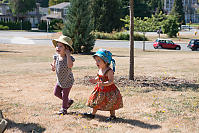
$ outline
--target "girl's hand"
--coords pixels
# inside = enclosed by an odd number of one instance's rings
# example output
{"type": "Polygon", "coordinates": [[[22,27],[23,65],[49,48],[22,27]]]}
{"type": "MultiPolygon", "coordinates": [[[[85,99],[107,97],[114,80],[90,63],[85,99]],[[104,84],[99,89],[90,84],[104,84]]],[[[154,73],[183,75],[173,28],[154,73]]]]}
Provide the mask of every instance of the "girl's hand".
{"type": "Polygon", "coordinates": [[[55,71],[56,68],[55,67],[52,63],[51,66],[52,71],[55,71]]]}
{"type": "Polygon", "coordinates": [[[101,82],[102,81],[98,82],[98,84],[100,88],[103,87],[103,83],[101,82]]]}
{"type": "Polygon", "coordinates": [[[89,79],[90,82],[94,84],[96,83],[96,80],[94,79],[89,79]]]}
{"type": "Polygon", "coordinates": [[[70,56],[71,55],[71,51],[68,49],[65,50],[66,56],[70,56]]]}

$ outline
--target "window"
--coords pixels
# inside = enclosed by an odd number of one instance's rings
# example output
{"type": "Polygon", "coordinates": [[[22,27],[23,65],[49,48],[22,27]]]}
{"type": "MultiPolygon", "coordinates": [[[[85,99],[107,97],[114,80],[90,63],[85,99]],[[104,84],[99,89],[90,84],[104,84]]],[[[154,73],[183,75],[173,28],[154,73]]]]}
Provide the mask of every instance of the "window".
{"type": "Polygon", "coordinates": [[[58,13],[56,9],[54,9],[54,14],[57,14],[58,13]]]}
{"type": "Polygon", "coordinates": [[[67,8],[64,8],[63,13],[65,16],[67,14],[68,10],[67,8]]]}
{"type": "Polygon", "coordinates": [[[2,9],[1,7],[0,10],[0,14],[3,14],[2,9]]]}

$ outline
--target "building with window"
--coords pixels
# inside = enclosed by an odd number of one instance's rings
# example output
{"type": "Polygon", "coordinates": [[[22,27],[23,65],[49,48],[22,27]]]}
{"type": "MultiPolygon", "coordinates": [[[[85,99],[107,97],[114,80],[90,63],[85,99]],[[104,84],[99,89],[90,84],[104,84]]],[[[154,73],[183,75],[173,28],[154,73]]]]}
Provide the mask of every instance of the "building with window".
{"type": "Polygon", "coordinates": [[[64,20],[68,9],[68,7],[70,4],[70,2],[65,2],[55,5],[49,7],[50,13],[51,14],[42,17],[42,20],[49,20],[56,19],[60,19],[64,20]]]}
{"type": "Polygon", "coordinates": [[[13,16],[9,7],[7,3],[3,3],[1,4],[0,5],[0,21],[9,22],[9,21],[13,21],[13,16]]]}
{"type": "MultiPolygon", "coordinates": [[[[32,11],[26,13],[25,15],[21,16],[21,19],[22,17],[24,21],[30,21],[30,22],[32,26],[33,27],[37,27],[38,22],[39,23],[41,16],[40,12],[39,11],[40,4],[38,2],[36,5],[36,8],[32,11]]],[[[9,6],[9,3],[0,3],[0,21],[8,22],[10,21],[14,21],[15,18],[14,17],[9,6]]]]}
{"type": "MultiPolygon", "coordinates": [[[[197,9],[199,1],[197,0],[182,0],[185,14],[185,23],[191,23],[189,22],[195,23],[199,23],[199,14],[197,13],[197,9]]],[[[164,9],[168,14],[170,13],[173,6],[174,0],[164,0],[164,9]]]]}

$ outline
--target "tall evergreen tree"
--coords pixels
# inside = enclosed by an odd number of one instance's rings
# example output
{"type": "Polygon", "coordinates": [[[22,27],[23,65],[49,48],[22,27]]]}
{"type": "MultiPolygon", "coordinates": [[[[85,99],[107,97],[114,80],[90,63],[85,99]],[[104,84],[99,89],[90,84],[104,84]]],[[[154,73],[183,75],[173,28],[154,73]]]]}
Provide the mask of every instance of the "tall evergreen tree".
{"type": "Polygon", "coordinates": [[[170,13],[170,15],[173,15],[177,17],[177,19],[178,17],[177,22],[181,24],[185,24],[185,15],[183,5],[182,0],[174,0],[174,3],[172,9],[170,13]]]}
{"type": "Polygon", "coordinates": [[[90,10],[90,0],[71,0],[70,2],[70,6],[69,6],[67,15],[66,16],[65,26],[63,30],[63,34],[72,38],[73,42],[73,46],[75,53],[90,53],[94,46],[95,40],[95,38],[93,34],[92,35],[93,26],[91,21],[90,10]]]}
{"type": "Polygon", "coordinates": [[[91,2],[91,6],[92,12],[91,12],[95,30],[105,32],[109,32],[109,33],[113,31],[114,30],[120,30],[122,26],[123,23],[120,20],[121,17],[122,19],[122,7],[121,0],[92,0],[91,2]]]}

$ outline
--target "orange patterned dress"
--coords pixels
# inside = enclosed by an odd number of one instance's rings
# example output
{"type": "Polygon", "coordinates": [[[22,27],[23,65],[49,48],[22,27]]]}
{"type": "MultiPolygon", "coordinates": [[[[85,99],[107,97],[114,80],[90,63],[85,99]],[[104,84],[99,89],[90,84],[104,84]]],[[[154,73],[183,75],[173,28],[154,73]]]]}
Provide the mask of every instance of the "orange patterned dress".
{"type": "MultiPolygon", "coordinates": [[[[94,90],[91,94],[87,103],[88,106],[95,109],[99,110],[106,111],[116,110],[123,107],[123,102],[122,97],[119,90],[115,85],[116,84],[112,84],[109,86],[104,86],[100,88],[97,83],[94,89],[94,90]]],[[[104,82],[108,81],[108,75],[107,77],[105,73],[104,75],[106,76],[100,75],[98,75],[100,80],[104,82]]]]}

